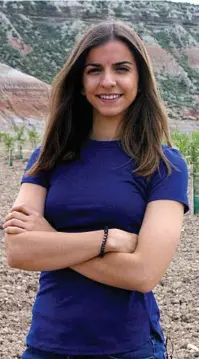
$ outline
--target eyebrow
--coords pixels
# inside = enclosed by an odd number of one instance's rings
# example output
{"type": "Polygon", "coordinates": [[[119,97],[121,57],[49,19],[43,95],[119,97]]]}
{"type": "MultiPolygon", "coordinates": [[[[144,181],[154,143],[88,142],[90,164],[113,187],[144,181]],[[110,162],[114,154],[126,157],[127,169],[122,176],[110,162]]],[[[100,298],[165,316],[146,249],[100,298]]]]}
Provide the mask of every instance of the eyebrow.
{"type": "MultiPolygon", "coordinates": [[[[133,65],[131,62],[127,61],[122,61],[120,62],[119,62],[112,64],[118,66],[121,65],[128,64],[133,65]]],[[[101,65],[102,64],[95,63],[89,63],[85,65],[85,69],[87,66],[100,67],[101,65]]]]}

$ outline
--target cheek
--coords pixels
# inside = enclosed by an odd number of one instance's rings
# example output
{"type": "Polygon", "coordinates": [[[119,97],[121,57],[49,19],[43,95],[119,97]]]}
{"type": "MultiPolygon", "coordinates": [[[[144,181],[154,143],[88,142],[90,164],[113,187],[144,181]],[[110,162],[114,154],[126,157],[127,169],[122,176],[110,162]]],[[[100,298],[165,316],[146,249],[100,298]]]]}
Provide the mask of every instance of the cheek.
{"type": "Polygon", "coordinates": [[[83,79],[83,83],[84,89],[86,94],[92,94],[92,93],[95,89],[97,85],[97,79],[93,77],[94,78],[85,78],[83,79]]]}
{"type": "Polygon", "coordinates": [[[129,96],[133,96],[136,92],[137,94],[138,88],[138,80],[136,76],[136,78],[134,77],[132,78],[127,80],[125,84],[125,87],[128,93],[129,90],[129,96]]]}

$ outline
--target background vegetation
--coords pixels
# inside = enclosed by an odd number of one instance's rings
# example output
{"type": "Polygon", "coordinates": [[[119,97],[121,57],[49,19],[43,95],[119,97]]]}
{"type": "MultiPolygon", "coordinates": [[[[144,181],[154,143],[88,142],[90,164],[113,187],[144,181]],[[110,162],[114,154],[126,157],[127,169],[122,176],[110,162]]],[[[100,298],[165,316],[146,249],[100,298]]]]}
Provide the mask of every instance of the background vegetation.
{"type": "Polygon", "coordinates": [[[134,28],[147,44],[151,44],[162,47],[179,65],[182,73],[166,69],[160,73],[156,73],[162,95],[169,105],[178,107],[183,106],[197,108],[197,103],[193,95],[199,94],[199,73],[191,67],[185,50],[194,47],[198,48],[199,36],[199,20],[197,16],[197,7],[190,4],[174,3],[159,1],[131,1],[126,0],[106,1],[80,1],[72,2],[68,0],[64,1],[61,6],[53,1],[12,1],[6,2],[0,1],[0,7],[3,15],[0,27],[0,62],[4,63],[36,77],[50,84],[55,75],[61,68],[69,54],[73,45],[86,29],[95,23],[107,17],[113,17],[123,20],[134,28]],[[17,42],[17,46],[10,43],[10,39],[17,42]],[[22,52],[27,50],[26,55],[22,52]]]}
{"type": "MultiPolygon", "coordinates": [[[[27,129],[23,125],[19,126],[14,126],[14,131],[12,134],[8,132],[0,132],[0,143],[3,147],[7,164],[13,166],[14,160],[23,160],[24,156],[24,151],[28,150],[29,153],[35,149],[39,145],[41,138],[39,134],[35,128],[27,129]]],[[[199,131],[195,131],[187,134],[183,133],[176,129],[171,135],[174,147],[175,147],[180,151],[187,162],[187,164],[192,166],[193,171],[194,196],[199,196],[199,131]]]]}

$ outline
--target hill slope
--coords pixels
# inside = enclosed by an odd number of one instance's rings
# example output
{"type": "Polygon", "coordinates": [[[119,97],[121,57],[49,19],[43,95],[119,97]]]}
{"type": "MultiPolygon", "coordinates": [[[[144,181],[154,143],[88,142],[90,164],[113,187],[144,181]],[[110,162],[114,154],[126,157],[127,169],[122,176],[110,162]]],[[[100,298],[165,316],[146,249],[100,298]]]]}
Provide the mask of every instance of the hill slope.
{"type": "Polygon", "coordinates": [[[1,20],[0,31],[0,61],[49,83],[62,66],[66,59],[74,43],[89,26],[105,18],[112,17],[121,19],[130,24],[139,34],[145,42],[154,65],[157,78],[164,98],[170,109],[170,116],[175,117],[199,119],[198,105],[199,91],[199,6],[182,3],[174,3],[166,1],[127,1],[123,0],[109,1],[67,1],[0,1],[0,16],[1,20]]]}

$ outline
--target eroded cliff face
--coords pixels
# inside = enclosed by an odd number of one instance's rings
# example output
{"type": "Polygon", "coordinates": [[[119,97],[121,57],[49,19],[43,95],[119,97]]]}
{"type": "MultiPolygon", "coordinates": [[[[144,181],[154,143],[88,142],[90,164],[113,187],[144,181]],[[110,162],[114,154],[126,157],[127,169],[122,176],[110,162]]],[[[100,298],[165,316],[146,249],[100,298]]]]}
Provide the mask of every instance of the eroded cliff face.
{"type": "Polygon", "coordinates": [[[6,130],[10,129],[11,125],[19,122],[23,122],[27,126],[32,124],[42,128],[42,120],[44,120],[48,112],[48,102],[50,90],[50,86],[39,80],[14,69],[4,64],[0,64],[0,131],[6,130]]]}
{"type": "Polygon", "coordinates": [[[34,76],[45,82],[51,83],[53,77],[61,68],[70,52],[75,41],[81,37],[83,32],[91,25],[106,18],[117,18],[123,20],[135,29],[144,40],[153,63],[157,80],[163,97],[167,105],[171,123],[174,127],[182,119],[182,125],[195,127],[199,118],[198,102],[199,90],[199,6],[182,3],[174,3],[166,1],[127,1],[121,0],[109,1],[91,1],[66,0],[62,1],[0,1],[0,12],[1,22],[0,31],[2,38],[0,44],[1,48],[0,61],[34,76]]]}

